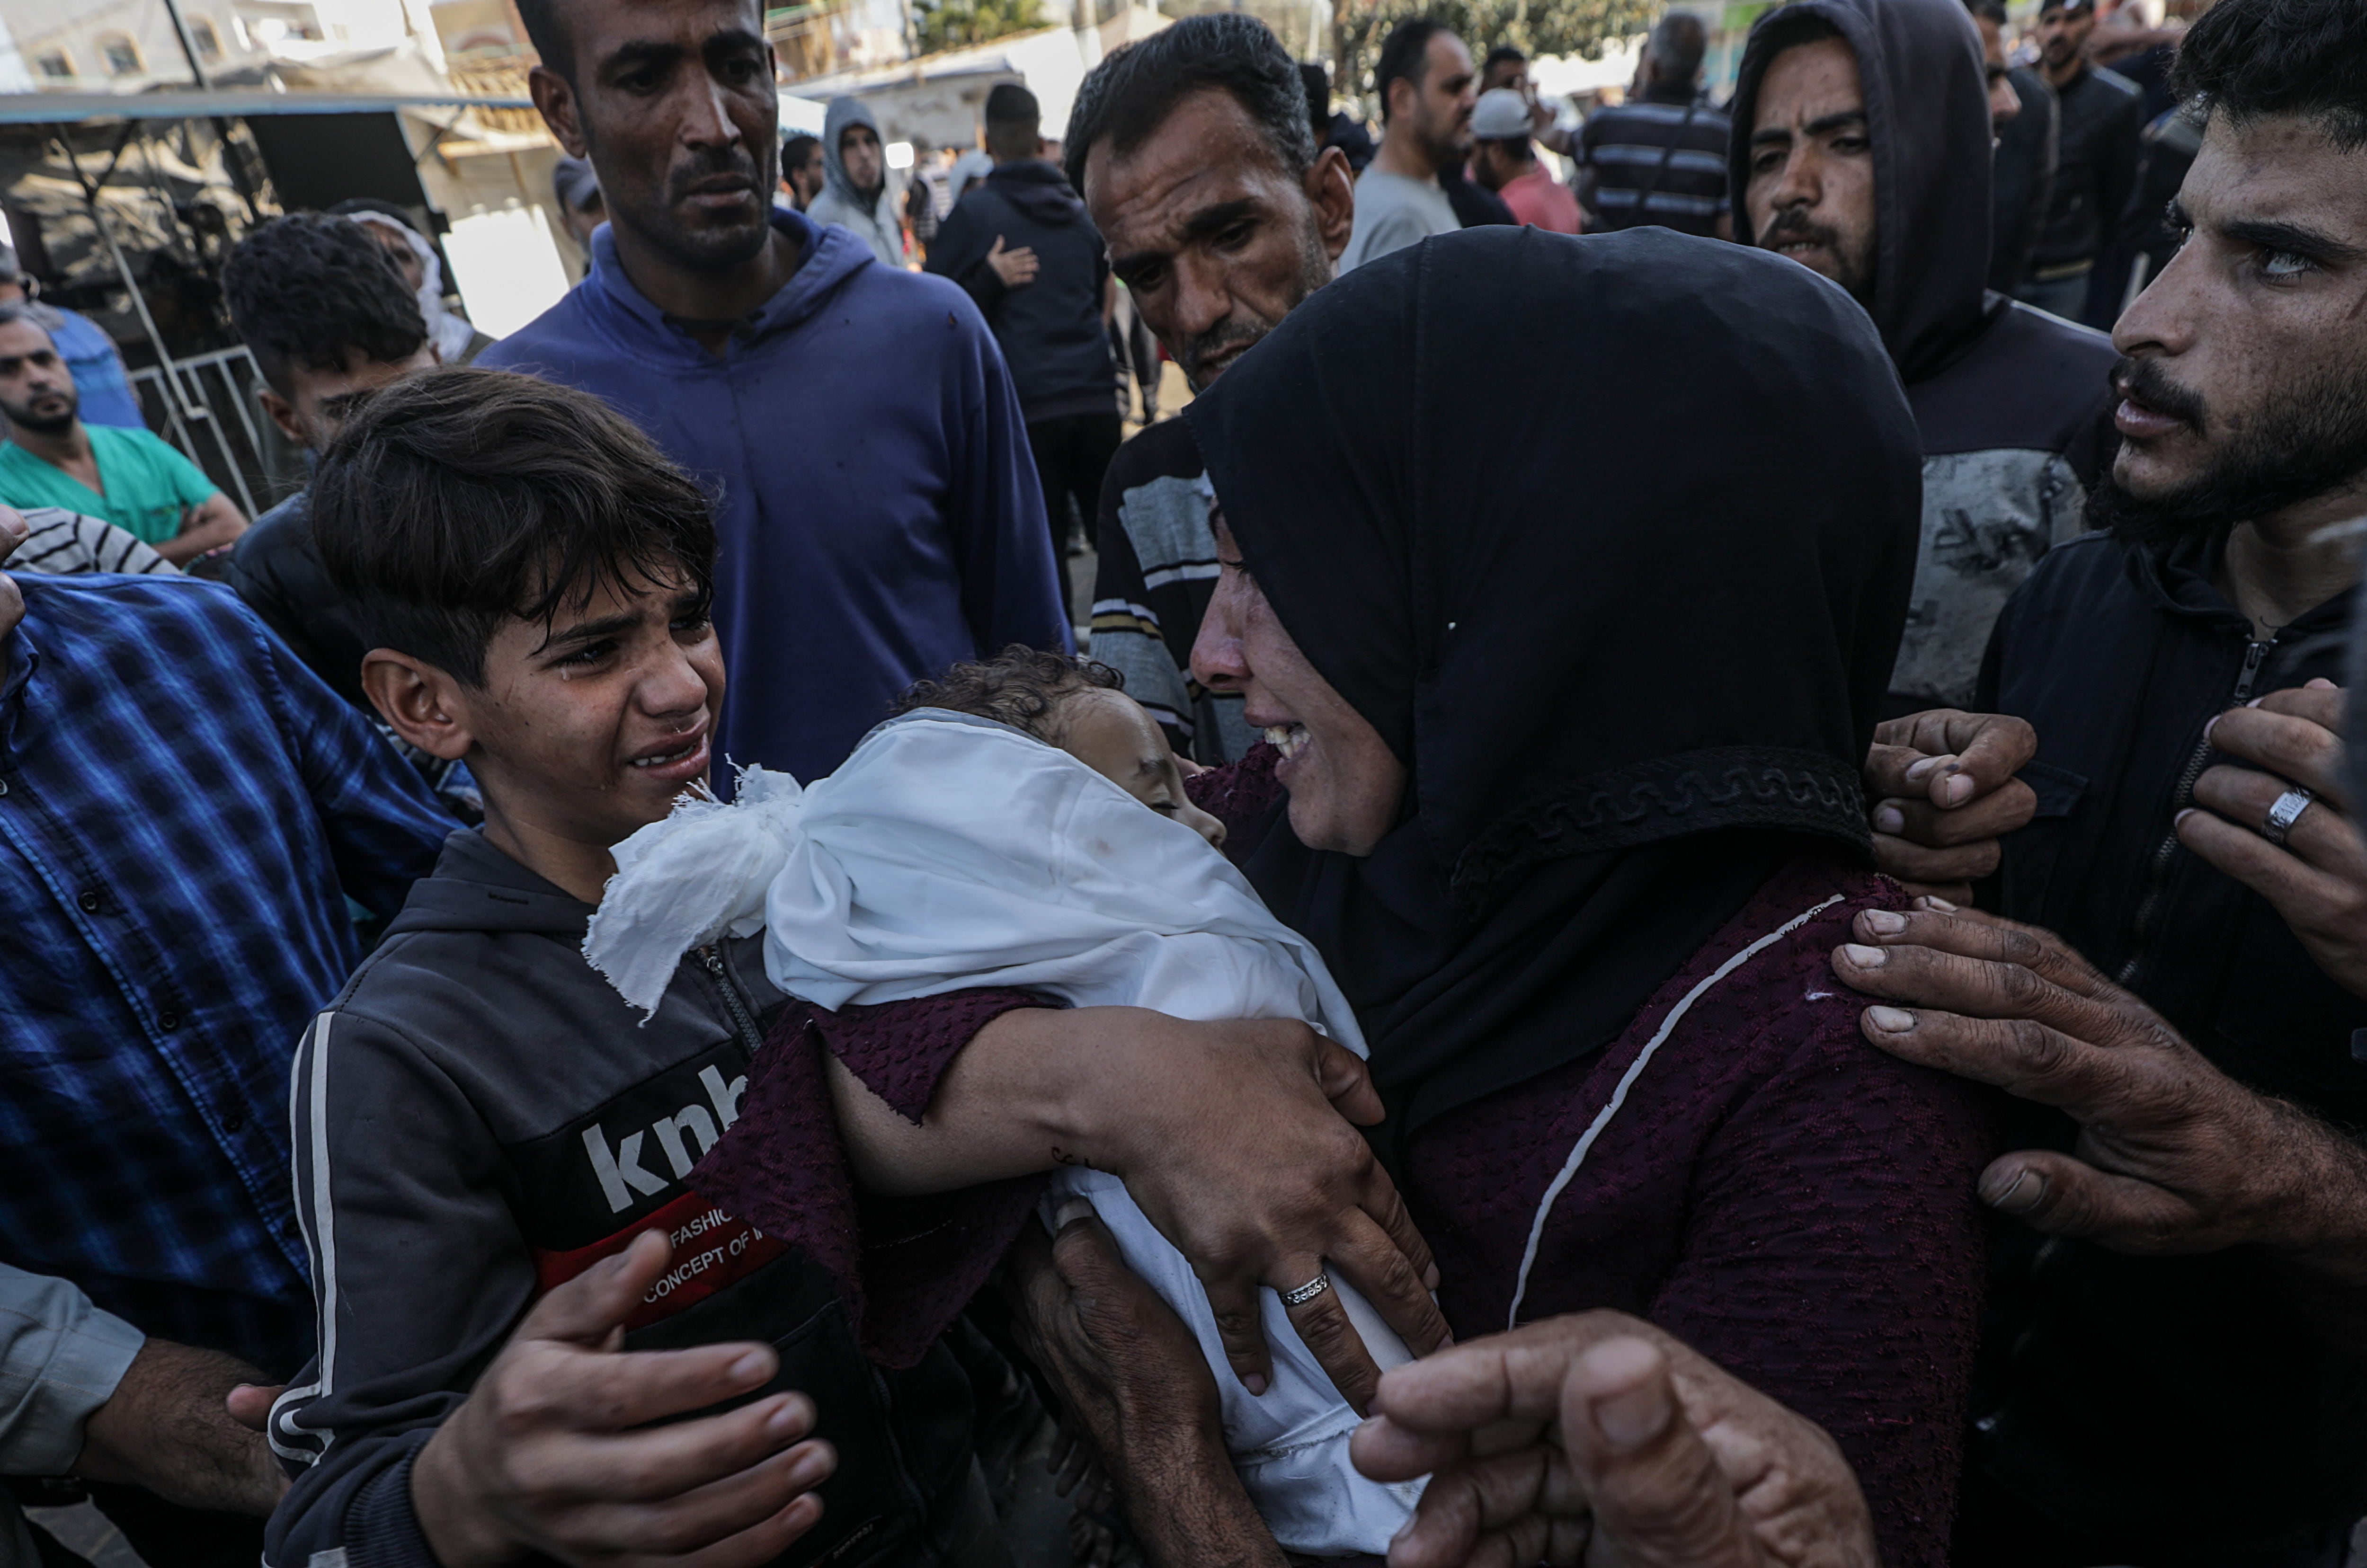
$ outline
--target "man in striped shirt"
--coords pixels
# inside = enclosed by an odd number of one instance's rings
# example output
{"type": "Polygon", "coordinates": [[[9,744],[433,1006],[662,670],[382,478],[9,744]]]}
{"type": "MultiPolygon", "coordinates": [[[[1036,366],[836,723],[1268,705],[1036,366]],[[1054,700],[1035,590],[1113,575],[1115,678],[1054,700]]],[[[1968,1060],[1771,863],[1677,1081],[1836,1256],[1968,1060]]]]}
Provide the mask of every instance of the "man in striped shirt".
{"type": "Polygon", "coordinates": [[[30,532],[9,558],[10,569],[58,575],[91,573],[147,574],[178,574],[178,569],[133,535],[104,520],[59,507],[31,508],[18,513],[30,532]]]}
{"type": "Polygon", "coordinates": [[[1699,100],[1699,79],[1706,49],[1706,33],[1699,17],[1681,11],[1665,17],[1649,37],[1643,65],[1644,84],[1635,102],[1601,109],[1585,123],[1579,141],[1580,197],[1590,233],[1655,224],[1700,236],[1731,237],[1726,159],[1731,126],[1727,116],[1699,100]]]}

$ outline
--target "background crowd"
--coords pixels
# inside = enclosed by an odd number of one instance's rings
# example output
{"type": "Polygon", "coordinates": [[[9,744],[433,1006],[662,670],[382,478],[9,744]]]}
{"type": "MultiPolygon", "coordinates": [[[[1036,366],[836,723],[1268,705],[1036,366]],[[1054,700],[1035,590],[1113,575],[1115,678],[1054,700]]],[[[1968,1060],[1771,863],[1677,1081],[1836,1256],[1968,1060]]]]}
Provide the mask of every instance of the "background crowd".
{"type": "Polygon", "coordinates": [[[978,146],[897,188],[863,102],[786,140],[753,5],[517,0],[588,275],[544,316],[495,343],[453,308],[431,239],[367,202],[269,220],[229,257],[225,302],[309,482],[254,520],[140,417],[112,345],[0,257],[0,1098],[21,1177],[0,1208],[0,1463],[16,1491],[0,1559],[71,1566],[40,1509],[87,1498],[153,1568],[195,1563],[1293,1562],[1236,1475],[1216,1380],[1264,1392],[1271,1333],[1295,1332],[1357,1416],[1364,1474],[1431,1483],[1389,1561],[2341,1568],[2367,1560],[2367,863],[2342,750],[2367,445],[2367,14],[2351,0],[2219,0],[2182,34],[2090,0],[2046,0],[2018,32],[2001,0],[1793,0],[1764,14],[1715,104],[1697,17],[1659,22],[1625,100],[1565,125],[1515,50],[1418,17],[1379,49],[1368,130],[1256,19],[1191,17],[1102,61],[1059,127],[1017,84],[985,97],[978,146]],[[830,775],[915,684],[1010,649],[1138,701],[1239,875],[1336,976],[1372,1049],[1365,1063],[1289,1020],[1189,1021],[989,985],[834,1013],[775,986],[747,930],[702,942],[642,1019],[580,952],[622,842],[739,765],[830,775]],[[1205,1287],[1225,1354],[1213,1366],[1086,1209],[1035,1223],[1045,1172],[1081,1163],[1116,1178],[1205,1287]],[[1335,1271],[1422,1358],[1383,1371],[1350,1325],[1335,1271]]]}

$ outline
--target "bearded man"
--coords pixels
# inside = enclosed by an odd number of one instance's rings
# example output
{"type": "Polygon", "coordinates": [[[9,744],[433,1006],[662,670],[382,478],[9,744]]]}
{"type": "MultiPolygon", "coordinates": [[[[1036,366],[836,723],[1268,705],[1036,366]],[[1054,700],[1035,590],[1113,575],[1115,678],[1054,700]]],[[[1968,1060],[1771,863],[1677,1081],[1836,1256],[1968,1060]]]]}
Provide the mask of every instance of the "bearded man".
{"type": "MultiPolygon", "coordinates": [[[[2367,10],[2351,0],[2221,0],[2186,37],[2180,92],[2208,113],[2203,142],[2176,205],[2185,244],[2116,325],[2119,458],[2088,504],[2094,533],[2048,552],[2005,609],[1987,653],[1976,705],[2035,728],[2035,757],[1981,806],[1878,805],[1879,831],[2019,804],[2035,817],[1977,863],[1923,868],[1934,882],[1998,869],[1991,908],[2052,931],[2191,1043],[2183,1068],[2100,1104],[2066,1086],[2017,1107],[2008,1146],[2038,1152],[1983,1188],[1995,1207],[2028,1224],[2001,1226],[1957,1560],[1962,1564],[2296,1564],[2340,1562],[2351,1522],[2367,1511],[2367,1377],[2358,1352],[2367,1211],[2367,860],[2339,771],[2343,660],[2359,546],[2339,527],[2367,510],[2367,10]],[[2169,1126],[2201,1129],[2183,1165],[2163,1155],[2169,1126]],[[2329,1284],[2332,1251],[2347,1254],[2348,1287],[2329,1284]]],[[[1982,720],[1927,713],[1886,728],[1879,741],[1940,753],[1982,720]]],[[[2030,1072],[1991,1077],[2021,1092],[2072,1057],[2057,1037],[2029,1045],[2030,1072]]]]}

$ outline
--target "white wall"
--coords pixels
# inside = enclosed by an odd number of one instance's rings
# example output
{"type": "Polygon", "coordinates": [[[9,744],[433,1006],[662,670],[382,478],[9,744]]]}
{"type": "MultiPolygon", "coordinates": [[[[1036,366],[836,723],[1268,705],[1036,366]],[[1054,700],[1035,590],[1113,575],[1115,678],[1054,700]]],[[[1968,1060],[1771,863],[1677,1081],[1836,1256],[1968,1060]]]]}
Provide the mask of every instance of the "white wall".
{"type": "Polygon", "coordinates": [[[455,283],[471,322],[493,337],[506,336],[531,321],[564,296],[572,282],[542,207],[519,204],[451,215],[451,227],[443,238],[443,247],[451,263],[455,283]]]}

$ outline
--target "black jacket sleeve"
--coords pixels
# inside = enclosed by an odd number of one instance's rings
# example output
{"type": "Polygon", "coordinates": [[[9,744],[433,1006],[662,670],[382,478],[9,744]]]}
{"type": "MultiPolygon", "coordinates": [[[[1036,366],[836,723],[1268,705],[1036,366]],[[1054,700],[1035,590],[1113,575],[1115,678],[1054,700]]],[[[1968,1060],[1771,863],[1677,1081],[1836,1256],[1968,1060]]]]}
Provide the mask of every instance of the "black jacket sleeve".
{"type": "Polygon", "coordinates": [[[271,1442],[296,1472],[293,1487],[268,1523],[265,1562],[272,1568],[300,1568],[342,1550],[346,1564],[434,1568],[412,1507],[408,1475],[414,1456],[456,1409],[532,1301],[536,1282],[531,1252],[502,1192],[499,1144],[464,1092],[400,1032],[381,1021],[334,1010],[319,1017],[293,1062],[294,1180],[312,1269],[321,1344],[314,1361],[281,1396],[271,1414],[271,1442]]]}
{"type": "Polygon", "coordinates": [[[2098,221],[2101,241],[2100,254],[2112,254],[2124,227],[2132,194],[2135,187],[2146,121],[2142,96],[2132,94],[2112,109],[2108,123],[2099,130],[2097,144],[2098,221]]]}

